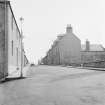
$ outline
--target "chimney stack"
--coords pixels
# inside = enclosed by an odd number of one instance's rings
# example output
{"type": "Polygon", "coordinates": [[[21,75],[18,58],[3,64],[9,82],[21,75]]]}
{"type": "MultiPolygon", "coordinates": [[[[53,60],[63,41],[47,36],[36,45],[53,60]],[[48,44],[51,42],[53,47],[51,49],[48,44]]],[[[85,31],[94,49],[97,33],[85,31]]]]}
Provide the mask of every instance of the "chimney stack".
{"type": "Polygon", "coordinates": [[[72,28],[70,23],[69,25],[67,25],[66,29],[66,33],[72,33],[72,28]]]}
{"type": "Polygon", "coordinates": [[[84,50],[89,51],[90,51],[90,43],[87,39],[86,42],[86,49],[84,50]]]}

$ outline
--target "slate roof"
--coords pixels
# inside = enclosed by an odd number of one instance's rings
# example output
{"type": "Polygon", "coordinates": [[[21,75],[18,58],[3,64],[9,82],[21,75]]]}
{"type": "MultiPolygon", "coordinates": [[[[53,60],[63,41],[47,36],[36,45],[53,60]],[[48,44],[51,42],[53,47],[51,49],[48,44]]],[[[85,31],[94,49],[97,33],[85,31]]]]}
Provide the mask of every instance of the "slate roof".
{"type": "MultiPolygon", "coordinates": [[[[102,45],[96,44],[91,44],[90,46],[90,50],[88,51],[105,51],[105,49],[102,45]]],[[[86,45],[81,45],[81,47],[82,51],[86,51],[86,45]]]]}

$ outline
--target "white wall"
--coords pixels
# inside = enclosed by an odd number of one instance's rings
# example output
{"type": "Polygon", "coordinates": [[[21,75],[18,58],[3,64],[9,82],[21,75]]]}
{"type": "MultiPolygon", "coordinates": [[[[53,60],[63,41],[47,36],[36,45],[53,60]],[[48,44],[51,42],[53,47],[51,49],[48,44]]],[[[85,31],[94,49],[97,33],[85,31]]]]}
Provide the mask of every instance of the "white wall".
{"type": "Polygon", "coordinates": [[[18,29],[16,25],[16,23],[10,8],[8,4],[8,61],[9,73],[11,74],[13,72],[17,71],[19,67],[19,71],[21,68],[21,42],[19,33],[18,29]],[[12,53],[12,40],[13,42],[13,56],[12,53]],[[18,50],[18,59],[17,56],[17,48],[18,50]]]}

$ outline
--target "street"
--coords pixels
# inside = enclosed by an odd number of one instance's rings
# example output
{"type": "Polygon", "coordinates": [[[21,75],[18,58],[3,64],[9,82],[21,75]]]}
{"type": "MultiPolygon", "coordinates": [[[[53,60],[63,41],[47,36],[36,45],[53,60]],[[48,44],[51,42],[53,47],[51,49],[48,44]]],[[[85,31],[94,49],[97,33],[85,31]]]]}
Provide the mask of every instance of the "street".
{"type": "Polygon", "coordinates": [[[20,79],[12,81],[10,81],[0,84],[0,105],[105,105],[105,72],[103,71],[98,71],[82,69],[72,68],[68,67],[52,66],[36,66],[34,67],[30,67],[28,71],[27,72],[27,77],[24,79],[20,79]]]}

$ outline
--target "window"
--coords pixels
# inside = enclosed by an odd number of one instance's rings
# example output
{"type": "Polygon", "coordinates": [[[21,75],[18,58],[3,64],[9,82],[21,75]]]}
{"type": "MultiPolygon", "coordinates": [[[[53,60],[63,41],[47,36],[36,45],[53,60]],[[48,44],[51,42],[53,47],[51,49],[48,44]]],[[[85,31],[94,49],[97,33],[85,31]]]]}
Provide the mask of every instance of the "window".
{"type": "Polygon", "coordinates": [[[19,33],[17,27],[16,29],[16,35],[18,41],[19,33]]]}
{"type": "Polygon", "coordinates": [[[13,39],[12,41],[12,57],[13,55],[13,39]]]}
{"type": "Polygon", "coordinates": [[[17,53],[17,59],[16,57],[17,61],[17,68],[18,66],[18,48],[16,49],[17,53]]]}
{"type": "Polygon", "coordinates": [[[12,15],[11,22],[11,27],[13,31],[13,17],[12,15]]]}

